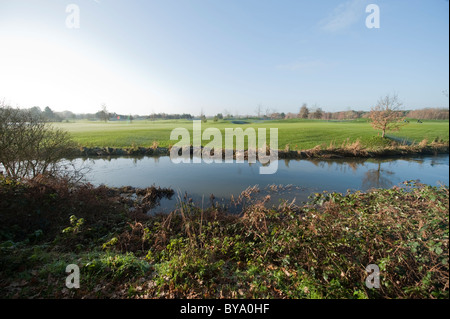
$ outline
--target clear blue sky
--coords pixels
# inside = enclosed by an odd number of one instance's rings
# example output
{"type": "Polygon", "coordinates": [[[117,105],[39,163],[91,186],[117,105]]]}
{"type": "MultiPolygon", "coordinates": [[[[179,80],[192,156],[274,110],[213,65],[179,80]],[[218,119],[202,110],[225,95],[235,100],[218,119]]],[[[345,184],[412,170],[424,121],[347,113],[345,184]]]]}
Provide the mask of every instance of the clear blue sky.
{"type": "Polygon", "coordinates": [[[254,114],[258,105],[280,112],[297,112],[302,104],[317,105],[327,111],[349,110],[369,110],[381,96],[396,92],[407,110],[425,107],[449,107],[449,99],[441,92],[449,89],[449,2],[444,0],[308,0],[157,0],[69,0],[0,0],[0,99],[18,107],[48,106],[57,111],[70,110],[77,113],[98,111],[104,102],[110,111],[129,114],[149,114],[153,112],[204,114],[210,115],[226,111],[239,115],[254,114]],[[366,29],[366,5],[376,3],[380,9],[380,29],[366,29]],[[80,29],[67,29],[66,20],[69,15],[65,8],[70,4],[76,4],[80,11],[80,29]]]}

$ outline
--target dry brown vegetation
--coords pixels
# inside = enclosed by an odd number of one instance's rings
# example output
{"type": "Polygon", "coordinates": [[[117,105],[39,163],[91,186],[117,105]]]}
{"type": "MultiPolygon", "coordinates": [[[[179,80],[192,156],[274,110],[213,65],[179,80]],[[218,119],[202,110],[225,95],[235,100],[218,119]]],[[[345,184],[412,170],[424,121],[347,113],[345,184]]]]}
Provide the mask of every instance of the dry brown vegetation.
{"type": "MultiPolygon", "coordinates": [[[[285,202],[277,207],[267,206],[267,199],[251,201],[258,188],[249,188],[235,200],[237,204],[244,202],[240,214],[231,214],[218,205],[203,209],[194,205],[188,198],[179,198],[179,208],[168,215],[149,216],[130,212],[130,203],[119,196],[120,190],[88,185],[73,186],[65,182],[44,178],[24,183],[0,176],[0,225],[0,295],[5,298],[229,298],[448,298],[449,289],[448,262],[449,242],[448,187],[434,187],[418,184],[406,184],[404,188],[380,189],[349,194],[319,193],[306,205],[285,202]],[[77,263],[81,270],[81,288],[77,290],[64,289],[65,265],[77,263]],[[376,263],[381,271],[381,289],[370,289],[365,286],[365,266],[376,263]]],[[[149,194],[148,190],[142,190],[142,195],[149,194]]]]}

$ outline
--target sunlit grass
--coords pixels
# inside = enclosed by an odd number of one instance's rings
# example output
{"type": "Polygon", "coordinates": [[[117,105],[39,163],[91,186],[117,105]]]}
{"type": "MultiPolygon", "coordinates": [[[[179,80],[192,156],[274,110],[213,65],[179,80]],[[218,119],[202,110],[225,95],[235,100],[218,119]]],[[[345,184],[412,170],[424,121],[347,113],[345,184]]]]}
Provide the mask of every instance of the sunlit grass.
{"type": "MultiPolygon", "coordinates": [[[[225,128],[235,128],[240,127],[244,130],[249,127],[254,128],[257,133],[257,128],[278,128],[278,149],[284,149],[288,145],[291,150],[310,149],[318,145],[326,147],[332,144],[337,147],[345,143],[351,143],[359,140],[363,146],[368,147],[383,146],[385,142],[379,136],[378,132],[374,130],[368,122],[359,120],[355,121],[335,122],[303,120],[289,120],[287,121],[277,121],[251,122],[247,124],[234,124],[230,121],[223,121],[202,123],[202,130],[211,127],[219,128],[224,136],[225,128]]],[[[168,147],[175,144],[178,140],[170,140],[170,134],[173,129],[179,127],[188,129],[192,135],[192,121],[181,120],[135,121],[131,123],[121,122],[93,122],[83,121],[71,123],[58,123],[53,125],[68,131],[80,146],[93,147],[117,147],[122,148],[134,146],[149,147],[156,141],[160,147],[168,147]]],[[[449,141],[449,121],[425,121],[421,123],[415,123],[411,121],[397,132],[388,132],[388,136],[395,137],[418,143],[425,139],[430,141],[437,140],[449,141]]],[[[201,145],[206,145],[209,141],[204,140],[201,145]]]]}

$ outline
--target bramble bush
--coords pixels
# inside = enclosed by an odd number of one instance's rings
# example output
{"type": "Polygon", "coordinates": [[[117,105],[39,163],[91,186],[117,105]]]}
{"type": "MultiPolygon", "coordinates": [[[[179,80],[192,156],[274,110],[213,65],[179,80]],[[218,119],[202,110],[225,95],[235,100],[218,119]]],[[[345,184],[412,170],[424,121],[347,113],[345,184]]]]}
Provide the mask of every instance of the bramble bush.
{"type": "Polygon", "coordinates": [[[197,207],[189,201],[180,201],[178,209],[167,215],[144,216],[130,213],[109,188],[85,185],[74,188],[66,184],[49,180],[21,182],[0,176],[0,265],[0,292],[3,297],[17,296],[113,298],[340,298],[449,298],[449,191],[447,186],[435,187],[409,182],[402,187],[344,194],[326,192],[315,194],[307,204],[300,206],[287,202],[275,207],[266,207],[266,199],[246,204],[239,215],[228,213],[225,208],[215,205],[207,209],[197,207]],[[64,274],[62,260],[80,265],[82,288],[76,291],[62,291],[64,274]],[[380,269],[380,289],[369,289],[365,284],[368,264],[376,264],[380,269]]]}

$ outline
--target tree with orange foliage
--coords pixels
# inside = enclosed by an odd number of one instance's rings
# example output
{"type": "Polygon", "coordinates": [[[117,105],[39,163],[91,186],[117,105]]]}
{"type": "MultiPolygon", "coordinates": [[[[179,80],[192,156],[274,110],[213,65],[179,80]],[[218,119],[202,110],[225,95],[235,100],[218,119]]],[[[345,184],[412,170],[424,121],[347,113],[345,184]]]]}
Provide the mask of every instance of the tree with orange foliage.
{"type": "Polygon", "coordinates": [[[405,123],[405,119],[402,111],[401,110],[402,103],[398,101],[398,96],[395,94],[392,96],[388,94],[388,95],[379,99],[377,105],[373,108],[371,110],[369,117],[371,120],[371,124],[374,129],[382,131],[382,137],[384,138],[387,131],[398,131],[405,123]]]}

